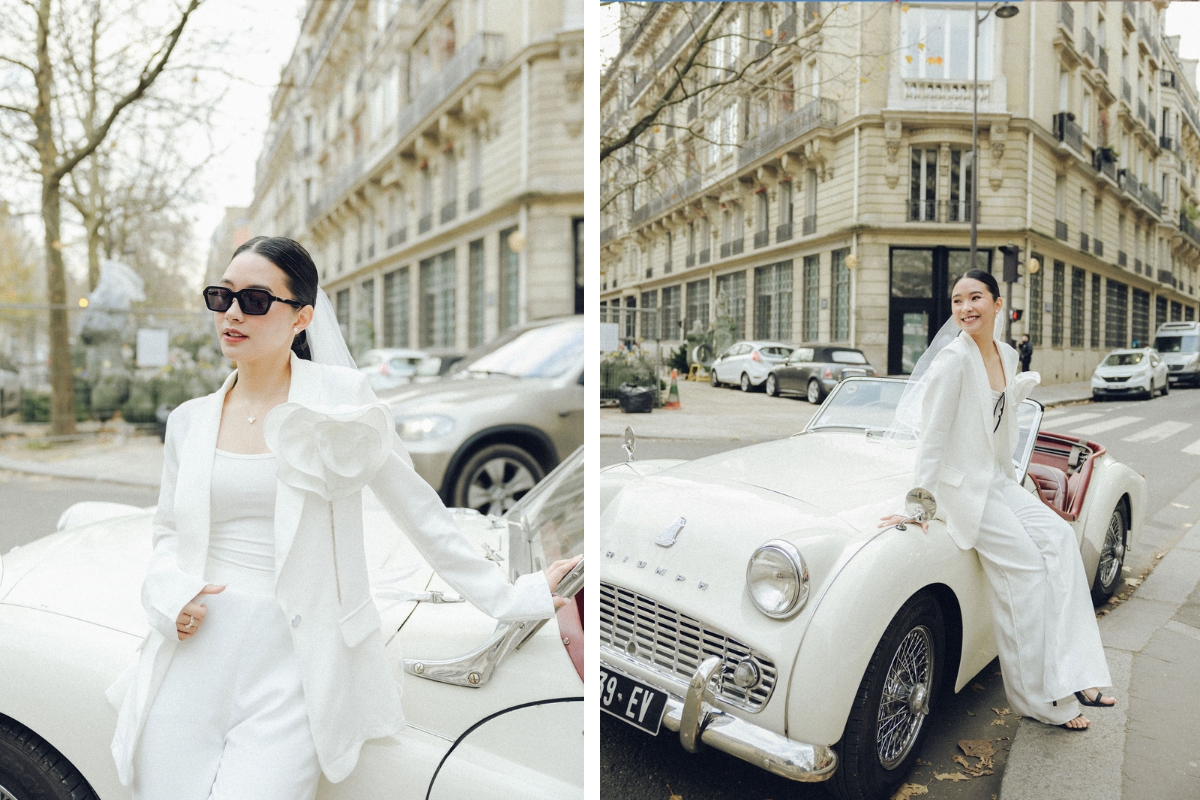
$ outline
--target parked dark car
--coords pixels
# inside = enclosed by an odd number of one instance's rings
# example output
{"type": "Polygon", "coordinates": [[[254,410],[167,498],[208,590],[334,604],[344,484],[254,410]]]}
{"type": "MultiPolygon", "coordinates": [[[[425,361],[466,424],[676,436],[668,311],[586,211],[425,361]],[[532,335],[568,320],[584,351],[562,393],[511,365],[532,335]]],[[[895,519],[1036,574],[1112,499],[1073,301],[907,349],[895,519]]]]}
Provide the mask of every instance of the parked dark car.
{"type": "Polygon", "coordinates": [[[792,394],[805,396],[811,404],[820,404],[830,391],[845,377],[875,377],[877,373],[860,350],[840,345],[812,344],[798,346],[784,362],[773,367],[768,374],[765,383],[767,393],[773,396],[792,394]]]}

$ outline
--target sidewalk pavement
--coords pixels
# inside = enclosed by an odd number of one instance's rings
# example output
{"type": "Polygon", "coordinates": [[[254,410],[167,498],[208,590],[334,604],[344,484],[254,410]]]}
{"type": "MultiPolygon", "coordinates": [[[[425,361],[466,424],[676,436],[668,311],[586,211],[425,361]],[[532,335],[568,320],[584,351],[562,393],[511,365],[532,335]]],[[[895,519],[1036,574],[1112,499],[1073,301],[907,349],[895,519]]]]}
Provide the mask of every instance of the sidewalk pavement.
{"type": "Polygon", "coordinates": [[[5,425],[5,433],[12,433],[23,426],[25,435],[7,436],[0,444],[0,469],[38,475],[136,485],[157,488],[160,484],[163,461],[163,445],[156,435],[138,432],[133,426],[118,423],[106,425],[102,430],[97,424],[87,428],[81,423],[79,438],[71,441],[54,441],[42,435],[44,426],[24,426],[5,425]]]}
{"type": "MultiPolygon", "coordinates": [[[[650,413],[626,414],[618,408],[602,408],[600,412],[600,436],[605,437],[621,437],[628,424],[639,438],[726,440],[750,443],[778,439],[802,430],[819,408],[802,398],[772,397],[761,391],[744,393],[735,388],[713,388],[707,381],[699,382],[678,380],[681,405],[679,409],[659,408],[650,413]]],[[[1089,381],[1035,387],[1030,396],[1048,407],[1091,400],[1091,390],[1089,381]]]]}
{"type": "Polygon", "coordinates": [[[1004,800],[1165,800],[1200,797],[1200,726],[1196,722],[1196,699],[1200,694],[1200,523],[1200,483],[1198,479],[1147,523],[1141,534],[1139,547],[1154,548],[1156,558],[1165,552],[1151,573],[1129,598],[1099,618],[1099,626],[1113,682],[1110,693],[1119,700],[1113,709],[1084,708],[1092,726],[1085,734],[1068,733],[1027,718],[1021,719],[1008,757],[1000,797],[1004,800]]]}

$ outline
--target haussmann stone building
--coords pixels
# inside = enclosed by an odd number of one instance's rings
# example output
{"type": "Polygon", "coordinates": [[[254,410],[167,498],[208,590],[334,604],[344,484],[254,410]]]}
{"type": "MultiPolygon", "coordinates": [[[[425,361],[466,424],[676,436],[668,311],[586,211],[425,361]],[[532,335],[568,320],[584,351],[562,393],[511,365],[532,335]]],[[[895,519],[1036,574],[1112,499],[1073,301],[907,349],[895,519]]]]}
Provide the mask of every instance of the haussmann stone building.
{"type": "Polygon", "coordinates": [[[949,277],[967,267],[971,208],[973,59],[978,55],[979,207],[977,226],[981,262],[1002,278],[1002,247],[1020,247],[1020,281],[1013,285],[1013,307],[1023,311],[1011,334],[1029,333],[1036,346],[1033,366],[1047,383],[1086,379],[1109,348],[1150,343],[1157,324],[1196,318],[1200,236],[1195,223],[1200,140],[1195,61],[1178,58],[1178,40],[1161,35],[1165,2],[1020,3],[1017,16],[983,22],[975,54],[970,3],[801,3],[653,4],[624,8],[619,51],[601,79],[601,140],[612,139],[661,97],[711,15],[720,14],[683,88],[695,98],[671,106],[636,142],[602,163],[601,319],[618,322],[621,338],[677,345],[687,330],[707,327],[719,312],[732,320],[738,337],[800,342],[843,342],[859,347],[882,373],[905,374],[950,313],[949,277]],[[1035,274],[1026,269],[1032,255],[1041,266],[1035,274]]]}

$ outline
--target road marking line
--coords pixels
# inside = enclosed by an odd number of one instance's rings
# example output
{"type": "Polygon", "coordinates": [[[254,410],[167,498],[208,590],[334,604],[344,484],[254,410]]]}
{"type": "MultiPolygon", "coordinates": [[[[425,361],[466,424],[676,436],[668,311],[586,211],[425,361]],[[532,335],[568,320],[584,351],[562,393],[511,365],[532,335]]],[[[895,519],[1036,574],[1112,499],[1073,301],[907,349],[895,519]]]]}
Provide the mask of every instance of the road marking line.
{"type": "Polygon", "coordinates": [[[1157,443],[1190,427],[1192,424],[1173,421],[1167,421],[1143,430],[1121,439],[1126,442],[1144,442],[1157,443]]]}
{"type": "Polygon", "coordinates": [[[1099,413],[1080,413],[1057,419],[1047,420],[1048,423],[1056,426],[1064,424],[1071,424],[1097,418],[1103,415],[1099,413]]]}
{"type": "Polygon", "coordinates": [[[1184,453],[1189,454],[1200,455],[1200,440],[1198,440],[1181,451],[1184,453]]]}
{"type": "Polygon", "coordinates": [[[1100,433],[1130,424],[1142,421],[1142,417],[1117,417],[1073,430],[1072,433],[1089,435],[1100,433]]]}

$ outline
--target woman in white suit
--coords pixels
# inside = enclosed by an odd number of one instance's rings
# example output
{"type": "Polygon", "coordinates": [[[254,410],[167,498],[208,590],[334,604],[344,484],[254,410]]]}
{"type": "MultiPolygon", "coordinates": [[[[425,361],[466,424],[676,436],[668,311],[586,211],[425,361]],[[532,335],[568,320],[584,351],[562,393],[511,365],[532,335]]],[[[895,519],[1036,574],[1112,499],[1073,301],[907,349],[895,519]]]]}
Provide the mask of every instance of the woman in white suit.
{"type": "MultiPolygon", "coordinates": [[[[933,356],[924,381],[914,486],[931,490],[952,540],[962,549],[975,549],[991,587],[991,605],[1004,684],[1011,707],[1020,714],[1079,732],[1090,725],[1078,706],[1110,707],[1116,701],[1096,689],[1111,682],[1075,537],[1072,527],[1019,484],[1010,458],[1018,439],[1017,407],[1038,380],[1036,373],[1016,373],[1017,351],[994,338],[995,323],[1002,306],[997,282],[989,273],[971,269],[953,284],[952,317],[961,332],[933,356]]],[[[899,522],[900,516],[884,517],[881,527],[899,522]]]]}
{"type": "Polygon", "coordinates": [[[220,283],[204,291],[226,357],[238,365],[218,392],[181,404],[168,418],[163,478],[153,530],[153,552],[141,593],[151,626],[137,661],[108,691],[119,712],[112,748],[120,779],[139,800],[301,800],[314,797],[321,773],[335,783],[351,774],[364,740],[394,734],[405,725],[396,681],[385,653],[378,612],[371,597],[363,542],[361,490],[368,485],[425,559],[455,590],[491,616],[505,620],[547,619],[568,600],[551,595],[560,580],[579,560],[559,561],[512,584],[462,536],[434,489],[415,473],[387,410],[352,363],[311,258],[301,245],[289,239],[257,237],[238,248],[220,283]]]}

